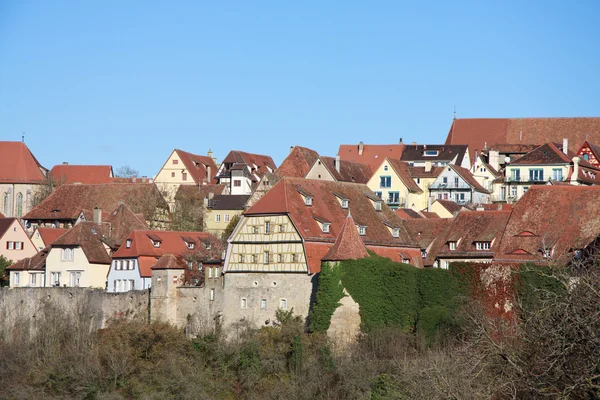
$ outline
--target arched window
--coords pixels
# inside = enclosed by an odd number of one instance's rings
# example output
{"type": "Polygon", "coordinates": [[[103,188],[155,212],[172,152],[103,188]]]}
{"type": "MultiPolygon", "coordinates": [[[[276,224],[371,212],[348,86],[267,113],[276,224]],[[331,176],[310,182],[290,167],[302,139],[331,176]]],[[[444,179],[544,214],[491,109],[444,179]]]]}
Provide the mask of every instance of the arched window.
{"type": "Polygon", "coordinates": [[[9,195],[8,193],[4,193],[3,200],[3,212],[6,217],[8,217],[13,213],[9,213],[9,195]]]}
{"type": "Polygon", "coordinates": [[[23,214],[23,195],[20,193],[18,193],[17,198],[17,208],[16,212],[17,212],[16,216],[17,218],[21,218],[23,214]]]}

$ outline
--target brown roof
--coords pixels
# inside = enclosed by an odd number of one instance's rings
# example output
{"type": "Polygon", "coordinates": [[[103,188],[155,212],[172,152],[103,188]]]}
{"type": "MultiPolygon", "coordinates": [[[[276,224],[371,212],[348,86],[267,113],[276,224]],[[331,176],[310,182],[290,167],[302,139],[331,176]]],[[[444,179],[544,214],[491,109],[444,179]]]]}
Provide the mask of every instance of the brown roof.
{"type": "Polygon", "coordinates": [[[476,190],[476,191],[489,194],[490,192],[486,189],[477,181],[473,175],[469,170],[456,165],[450,165],[461,177],[461,178],[476,190]]]}
{"type": "Polygon", "coordinates": [[[174,149],[185,166],[188,172],[196,184],[199,184],[203,182],[216,184],[219,181],[213,177],[217,174],[217,167],[214,161],[211,157],[192,154],[179,149],[174,149]],[[213,175],[207,178],[208,174],[207,166],[211,168],[210,175],[213,175]]]}
{"type": "Polygon", "coordinates": [[[136,214],[125,204],[120,204],[114,211],[108,214],[103,214],[102,221],[107,236],[110,240],[112,246],[119,247],[132,230],[138,230],[149,229],[148,225],[142,216],[136,214]]]}
{"type": "Polygon", "coordinates": [[[488,150],[495,150],[502,154],[525,154],[535,149],[540,144],[522,144],[524,143],[510,144],[506,143],[504,144],[495,144],[491,146],[488,146],[488,150]]]}
{"type": "Polygon", "coordinates": [[[409,191],[416,193],[423,193],[422,189],[416,183],[411,175],[411,169],[408,163],[406,162],[390,158],[387,158],[388,163],[390,164],[398,176],[409,191]]]}
{"type": "Polygon", "coordinates": [[[61,164],[59,165],[55,165],[49,172],[54,182],[58,184],[71,184],[75,183],[88,184],[96,184],[111,183],[113,174],[111,165],[75,165],[61,164]]]}
{"type": "Polygon", "coordinates": [[[542,248],[553,249],[552,259],[559,259],[568,256],[570,250],[583,248],[594,240],[600,233],[600,186],[547,185],[531,186],[527,192],[514,206],[496,255],[499,260],[520,262],[525,261],[543,261],[542,248]]]}
{"type": "Polygon", "coordinates": [[[222,163],[240,164],[244,164],[248,165],[252,173],[257,175],[260,179],[265,173],[274,171],[278,168],[270,156],[250,153],[240,151],[232,150],[225,158],[222,163]]]}
{"type": "Polygon", "coordinates": [[[304,178],[308,173],[320,155],[315,151],[306,147],[294,146],[289,154],[277,169],[275,173],[281,177],[285,176],[290,177],[304,178]]]}
{"type": "Polygon", "coordinates": [[[0,237],[1,239],[13,223],[14,222],[18,220],[15,218],[3,218],[1,219],[0,220],[0,237]]]}
{"type": "Polygon", "coordinates": [[[574,156],[575,158],[575,154],[571,153],[573,157],[569,157],[562,152],[562,144],[558,145],[551,143],[546,143],[510,163],[510,165],[526,165],[563,164],[569,164],[574,156]]]}
{"type": "Polygon", "coordinates": [[[442,144],[438,145],[405,145],[402,155],[400,159],[407,162],[414,161],[422,162],[427,161],[437,162],[446,161],[450,162],[456,159],[455,165],[461,165],[464,157],[468,149],[468,145],[449,145],[442,144]],[[439,153],[435,156],[426,156],[424,152],[429,150],[430,151],[435,150],[439,153]]]}
{"type": "Polygon", "coordinates": [[[432,266],[436,259],[439,251],[443,245],[443,238],[446,235],[452,224],[453,219],[440,219],[442,218],[422,219],[412,219],[405,222],[406,227],[414,239],[418,242],[421,249],[428,250],[427,256],[423,262],[425,266],[432,266]]]}
{"type": "Polygon", "coordinates": [[[472,154],[477,149],[483,149],[486,143],[488,147],[493,147],[498,144],[516,144],[523,143],[540,145],[547,142],[562,142],[563,138],[568,138],[570,150],[577,151],[579,145],[589,138],[593,142],[600,142],[600,118],[596,117],[588,118],[521,118],[473,119],[469,118],[461,119],[455,119],[452,124],[446,140],[446,144],[467,144],[472,154]]]}
{"type": "Polygon", "coordinates": [[[462,210],[462,206],[453,201],[449,200],[437,199],[433,201],[438,203],[451,213],[455,215],[461,210],[462,210]]]}
{"type": "Polygon", "coordinates": [[[422,211],[421,210],[421,214],[426,218],[440,218],[438,214],[434,212],[422,211]]]}
{"type": "Polygon", "coordinates": [[[35,254],[33,257],[22,259],[8,267],[7,266],[7,270],[21,271],[24,270],[32,270],[41,271],[45,270],[46,262],[47,257],[50,250],[49,245],[47,247],[35,254]]]}
{"type": "Polygon", "coordinates": [[[244,210],[245,206],[247,202],[251,195],[217,195],[209,200],[208,208],[215,210],[244,210]]]}
{"type": "Polygon", "coordinates": [[[24,143],[18,142],[0,141],[0,183],[40,183],[44,181],[45,177],[41,170],[46,170],[39,163],[24,143]]]}
{"type": "Polygon", "coordinates": [[[45,246],[49,246],[57,239],[65,233],[69,229],[63,228],[52,228],[38,227],[37,229],[43,242],[45,246]]]}
{"type": "Polygon", "coordinates": [[[366,185],[353,183],[304,179],[286,177],[281,180],[243,215],[274,214],[286,213],[290,215],[301,236],[307,240],[316,240],[334,243],[340,233],[350,210],[356,225],[367,226],[366,234],[363,238],[364,244],[374,244],[403,245],[414,246],[412,239],[404,227],[402,220],[386,205],[382,203],[382,211],[376,211],[371,198],[376,198],[374,194],[366,185]],[[323,233],[315,217],[331,222],[329,233],[323,233]],[[400,229],[400,238],[393,238],[388,225],[392,225],[400,229]],[[302,193],[309,194],[313,197],[311,206],[306,206],[302,193]],[[339,197],[349,200],[349,210],[341,208],[339,197]]]}
{"type": "Polygon", "coordinates": [[[184,254],[190,251],[185,238],[192,238],[197,241],[193,250],[197,251],[204,248],[203,243],[211,240],[211,234],[204,232],[190,232],[168,231],[146,230],[137,230],[130,232],[119,249],[113,254],[113,258],[134,258],[142,256],[153,257],[158,258],[165,254],[184,254]],[[159,247],[154,247],[150,239],[161,242],[159,247]],[[125,245],[125,240],[131,240],[131,244],[129,248],[125,245]]]}
{"type": "Polygon", "coordinates": [[[102,239],[105,234],[103,227],[92,222],[80,222],[53,242],[52,247],[75,246],[81,247],[90,263],[101,264],[111,264],[111,258],[106,249],[102,239]]]}
{"type": "Polygon", "coordinates": [[[369,165],[345,160],[340,160],[340,169],[339,173],[335,167],[335,157],[320,156],[320,158],[327,169],[333,176],[338,181],[361,183],[366,184],[372,175],[373,173],[369,165]]]}
{"type": "Polygon", "coordinates": [[[349,213],[333,246],[329,251],[322,259],[324,261],[340,261],[350,259],[357,259],[367,257],[368,255],[367,249],[361,239],[357,230],[356,225],[350,213],[349,213]]]}
{"type": "Polygon", "coordinates": [[[151,268],[153,270],[178,269],[186,269],[186,265],[185,259],[181,256],[176,256],[172,254],[164,254],[159,258],[151,268]]]}
{"type": "Polygon", "coordinates": [[[420,213],[409,208],[398,208],[395,212],[400,218],[404,220],[408,219],[425,218],[420,213]]]}
{"type": "Polygon", "coordinates": [[[372,171],[375,171],[383,161],[386,158],[400,159],[405,146],[404,144],[392,144],[384,145],[364,144],[362,154],[359,154],[359,148],[360,144],[356,145],[345,145],[343,144],[339,146],[338,154],[342,160],[352,161],[369,165],[372,171]]]}
{"type": "Polygon", "coordinates": [[[417,167],[411,166],[409,167],[410,175],[414,178],[437,178],[440,174],[443,171],[444,167],[433,167],[428,171],[426,171],[425,167],[417,167]]]}
{"type": "Polygon", "coordinates": [[[209,197],[209,194],[220,195],[223,191],[226,185],[222,184],[212,184],[208,185],[180,185],[175,195],[175,200],[196,198],[200,200],[209,197]]]}
{"type": "Polygon", "coordinates": [[[154,212],[153,205],[158,204],[159,207],[167,207],[165,202],[154,184],[124,184],[77,185],[63,185],[59,187],[50,195],[22,218],[26,220],[76,220],[82,210],[92,210],[96,207],[106,210],[115,210],[122,203],[128,204],[135,212],[143,212],[146,219],[150,220],[154,212]]]}

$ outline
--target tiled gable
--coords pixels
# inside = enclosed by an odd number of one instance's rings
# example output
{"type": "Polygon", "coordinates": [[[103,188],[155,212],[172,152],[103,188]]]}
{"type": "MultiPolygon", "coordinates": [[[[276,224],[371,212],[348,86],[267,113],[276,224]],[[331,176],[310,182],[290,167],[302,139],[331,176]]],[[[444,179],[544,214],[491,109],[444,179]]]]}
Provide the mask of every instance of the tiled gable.
{"type": "Polygon", "coordinates": [[[217,167],[214,161],[211,157],[189,153],[179,149],[175,149],[175,150],[194,182],[198,185],[202,183],[217,184],[218,180],[214,178],[217,172],[217,167]]]}
{"type": "Polygon", "coordinates": [[[111,264],[111,258],[105,247],[103,238],[106,233],[102,226],[92,222],[81,222],[55,240],[51,246],[52,248],[69,247],[81,247],[87,258],[90,263],[101,264],[111,264]]]}
{"type": "Polygon", "coordinates": [[[72,184],[76,183],[81,184],[98,184],[111,183],[113,180],[113,173],[111,165],[76,165],[60,164],[53,167],[49,173],[53,181],[57,184],[72,184]]]}
{"type": "Polygon", "coordinates": [[[279,177],[291,177],[304,178],[310,170],[319,157],[319,154],[315,151],[306,147],[294,146],[291,150],[290,154],[287,156],[275,172],[279,177]]]}
{"type": "Polygon", "coordinates": [[[400,159],[405,145],[403,144],[389,144],[385,145],[369,144],[363,144],[362,142],[357,145],[349,145],[343,144],[339,146],[338,154],[342,160],[346,160],[369,165],[372,171],[376,171],[382,162],[387,158],[400,159]]]}
{"type": "Polygon", "coordinates": [[[355,223],[350,213],[349,213],[333,246],[329,251],[322,259],[324,261],[340,261],[350,259],[357,259],[367,257],[368,255],[367,249],[361,239],[355,226],[355,223]]]}
{"type": "Polygon", "coordinates": [[[558,145],[551,143],[546,143],[510,163],[510,165],[533,165],[556,164],[569,164],[575,155],[571,153],[572,157],[565,155],[562,150],[562,145],[558,145]]]}
{"type": "Polygon", "coordinates": [[[46,169],[40,165],[40,164],[30,151],[28,147],[22,142],[16,142],[0,141],[0,183],[43,183],[45,179],[44,173],[46,169]]]}

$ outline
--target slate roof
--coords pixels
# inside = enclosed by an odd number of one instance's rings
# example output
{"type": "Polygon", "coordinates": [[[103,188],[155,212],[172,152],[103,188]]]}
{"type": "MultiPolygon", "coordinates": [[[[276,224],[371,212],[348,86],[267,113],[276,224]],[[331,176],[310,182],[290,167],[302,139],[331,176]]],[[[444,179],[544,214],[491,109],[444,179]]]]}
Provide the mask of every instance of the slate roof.
{"type": "Polygon", "coordinates": [[[246,203],[251,196],[249,195],[215,195],[209,202],[208,207],[213,210],[243,210],[246,203]]]}
{"type": "Polygon", "coordinates": [[[545,261],[542,252],[542,248],[553,249],[552,259],[560,260],[564,257],[569,257],[571,249],[581,249],[596,239],[600,234],[600,186],[549,185],[531,186],[527,192],[514,206],[496,255],[496,260],[511,262],[545,261]]]}
{"type": "Polygon", "coordinates": [[[203,182],[217,184],[218,180],[214,177],[217,173],[217,167],[214,161],[211,157],[189,153],[179,149],[175,149],[179,157],[193,180],[197,185],[203,182]],[[210,166],[211,170],[209,180],[207,180],[207,167],[210,166]]]}
{"type": "Polygon", "coordinates": [[[324,261],[341,261],[351,259],[357,259],[367,257],[368,253],[367,249],[360,237],[354,221],[350,213],[348,215],[342,226],[341,230],[333,246],[322,259],[324,261]]]}
{"type": "Polygon", "coordinates": [[[87,258],[90,263],[101,264],[111,264],[111,258],[104,245],[102,238],[105,234],[103,227],[93,222],[80,222],[53,242],[52,248],[69,246],[77,246],[81,247],[87,258]]]}
{"type": "MultiPolygon", "coordinates": [[[[549,142],[562,142],[563,138],[568,138],[572,151],[578,150],[577,146],[587,140],[594,142],[600,142],[600,117],[578,118],[486,118],[481,119],[473,118],[465,118],[455,119],[451,125],[445,144],[465,144],[469,146],[470,152],[474,153],[475,149],[483,149],[486,143],[490,147],[495,147],[499,144],[516,144],[523,143],[540,145],[549,142]]],[[[475,158],[471,153],[471,159],[475,158]]]]}
{"type": "Polygon", "coordinates": [[[43,183],[45,179],[44,173],[41,171],[46,169],[41,166],[37,159],[33,155],[27,146],[21,142],[0,141],[0,183],[43,183]]]}
{"type": "Polygon", "coordinates": [[[339,146],[338,154],[342,160],[351,161],[369,165],[372,171],[376,171],[380,164],[387,158],[400,159],[405,146],[404,144],[384,144],[380,145],[374,144],[364,144],[363,150],[362,154],[359,154],[359,145],[353,144],[351,145],[343,144],[339,146]]]}
{"type": "Polygon", "coordinates": [[[108,165],[76,165],[60,164],[54,166],[49,173],[55,183],[60,184],[72,184],[76,183],[85,184],[98,184],[111,183],[113,180],[113,175],[112,166],[108,165]]]}
{"type": "Polygon", "coordinates": [[[446,145],[443,144],[439,145],[405,145],[405,147],[400,160],[408,162],[414,161],[421,162],[428,161],[437,162],[446,161],[450,162],[456,159],[455,165],[461,165],[461,164],[468,149],[468,145],[446,145]],[[425,150],[438,150],[438,156],[425,156],[425,150]]]}
{"type": "Polygon", "coordinates": [[[306,147],[294,146],[291,150],[290,154],[287,156],[275,172],[277,176],[284,177],[282,176],[304,178],[310,170],[319,157],[319,154],[315,151],[306,147]]]}
{"type": "Polygon", "coordinates": [[[535,165],[558,164],[569,164],[575,155],[574,153],[570,153],[571,157],[564,154],[562,150],[562,144],[559,145],[551,143],[546,143],[510,163],[510,165],[535,165]]]}
{"type": "Polygon", "coordinates": [[[61,185],[49,196],[24,216],[24,220],[76,220],[82,210],[93,210],[96,206],[104,210],[115,210],[122,203],[128,204],[135,212],[143,212],[147,220],[151,219],[154,210],[144,204],[149,199],[153,199],[159,206],[168,207],[154,184],[123,184],[75,185],[61,185]]]}

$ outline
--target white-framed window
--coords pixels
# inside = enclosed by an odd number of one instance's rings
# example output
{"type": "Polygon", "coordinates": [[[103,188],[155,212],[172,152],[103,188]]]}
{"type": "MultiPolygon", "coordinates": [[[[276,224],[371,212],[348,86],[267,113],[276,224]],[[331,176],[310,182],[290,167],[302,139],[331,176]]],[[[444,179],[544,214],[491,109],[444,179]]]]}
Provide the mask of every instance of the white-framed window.
{"type": "Polygon", "coordinates": [[[18,272],[14,272],[13,277],[14,279],[13,286],[19,286],[20,282],[20,273],[18,272]]]}
{"type": "Polygon", "coordinates": [[[456,250],[457,244],[455,241],[450,241],[449,244],[449,250],[454,251],[456,250]]]}
{"type": "Polygon", "coordinates": [[[279,231],[280,233],[284,233],[285,231],[285,226],[286,225],[283,224],[279,225],[279,231]]]}
{"type": "Polygon", "coordinates": [[[234,180],[234,187],[241,187],[241,180],[234,180]]]}
{"type": "Polygon", "coordinates": [[[7,244],[7,249],[9,250],[13,250],[15,245],[16,244],[12,241],[8,241],[7,244]]]}
{"type": "Polygon", "coordinates": [[[304,197],[305,205],[310,206],[312,206],[312,198],[311,196],[307,196],[305,198],[304,197]]]}
{"type": "Polygon", "coordinates": [[[287,300],[282,298],[281,300],[280,298],[280,308],[283,309],[287,309],[287,300]]]}
{"type": "Polygon", "coordinates": [[[50,277],[50,282],[51,286],[60,286],[61,276],[61,272],[51,272],[50,277]]]}
{"type": "Polygon", "coordinates": [[[341,205],[343,209],[347,209],[349,206],[349,201],[346,199],[342,199],[341,204],[341,205]]]}
{"type": "Polygon", "coordinates": [[[132,240],[131,239],[127,239],[126,242],[126,248],[130,248],[132,243],[132,240]]]}
{"type": "Polygon", "coordinates": [[[215,222],[220,222],[221,220],[221,215],[219,214],[215,214],[215,222]]]}
{"type": "Polygon", "coordinates": [[[240,304],[242,309],[246,309],[247,307],[247,299],[245,298],[241,298],[241,300],[240,304]]]}
{"type": "Polygon", "coordinates": [[[265,221],[265,234],[270,234],[270,221],[265,221]]]}
{"type": "Polygon", "coordinates": [[[35,286],[36,286],[37,282],[37,274],[35,273],[31,273],[30,276],[30,285],[35,286]]]}
{"type": "Polygon", "coordinates": [[[267,299],[264,299],[264,298],[260,300],[260,309],[262,310],[266,310],[267,308],[267,299]]]}
{"type": "Polygon", "coordinates": [[[517,186],[512,186],[511,189],[511,195],[512,197],[516,197],[517,195],[517,190],[518,190],[517,186]]]}
{"type": "Polygon", "coordinates": [[[258,226],[254,226],[252,227],[253,229],[253,234],[258,234],[259,232],[258,226]]]}
{"type": "Polygon", "coordinates": [[[269,264],[270,260],[270,255],[268,250],[266,251],[264,251],[264,264],[269,264]]]}
{"type": "Polygon", "coordinates": [[[195,245],[195,244],[191,242],[187,242],[187,245],[188,249],[194,249],[195,245]]]}
{"type": "Polygon", "coordinates": [[[330,224],[328,223],[323,223],[322,226],[322,232],[325,233],[329,233],[330,231],[330,224]]]}
{"type": "Polygon", "coordinates": [[[210,290],[210,301],[214,301],[215,299],[215,289],[213,288],[211,289],[210,290]]]}
{"type": "Polygon", "coordinates": [[[491,243],[489,242],[476,242],[476,249],[479,250],[490,250],[491,246],[491,243]]]}
{"type": "Polygon", "coordinates": [[[292,262],[296,263],[297,261],[298,263],[298,254],[294,254],[296,253],[292,254],[292,262]]]}
{"type": "Polygon", "coordinates": [[[224,214],[224,222],[229,222],[230,220],[230,215],[228,214],[224,214]]]}
{"type": "Polygon", "coordinates": [[[359,226],[358,229],[359,235],[364,236],[366,235],[366,228],[368,227],[364,226],[359,226]]]}
{"type": "Polygon", "coordinates": [[[78,287],[80,286],[81,272],[79,271],[72,271],[70,274],[70,286],[73,287],[78,287]]]}
{"type": "Polygon", "coordinates": [[[239,261],[240,263],[244,263],[244,254],[239,254],[239,261]]]}
{"type": "Polygon", "coordinates": [[[135,280],[131,279],[133,280],[129,280],[129,286],[131,290],[135,290],[135,280]]]}
{"type": "Polygon", "coordinates": [[[523,195],[526,193],[529,187],[527,186],[523,186],[522,191],[523,195]]]}
{"type": "Polygon", "coordinates": [[[209,267],[208,270],[208,276],[209,278],[213,278],[213,268],[209,267]]]}
{"type": "Polygon", "coordinates": [[[278,263],[282,263],[283,261],[283,254],[278,254],[278,263]]]}
{"type": "Polygon", "coordinates": [[[393,228],[392,230],[392,234],[394,238],[399,238],[400,236],[400,229],[398,228],[393,228]]]}

